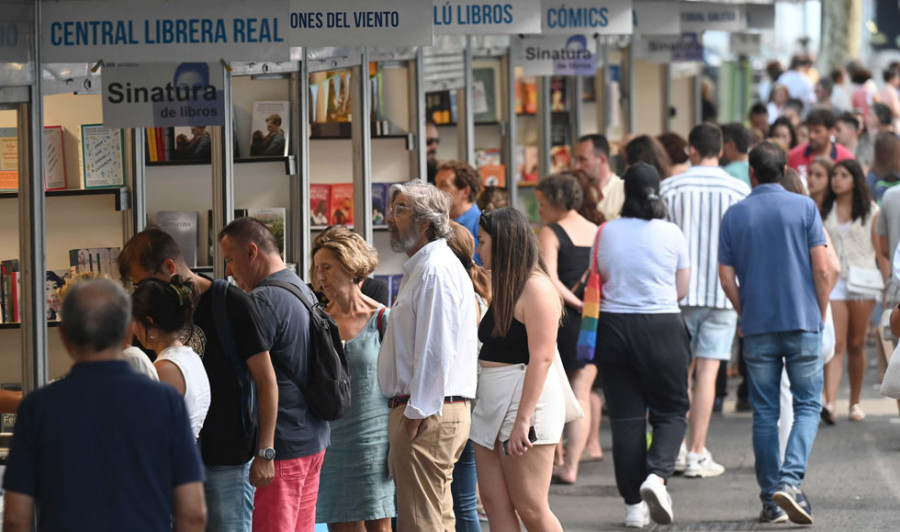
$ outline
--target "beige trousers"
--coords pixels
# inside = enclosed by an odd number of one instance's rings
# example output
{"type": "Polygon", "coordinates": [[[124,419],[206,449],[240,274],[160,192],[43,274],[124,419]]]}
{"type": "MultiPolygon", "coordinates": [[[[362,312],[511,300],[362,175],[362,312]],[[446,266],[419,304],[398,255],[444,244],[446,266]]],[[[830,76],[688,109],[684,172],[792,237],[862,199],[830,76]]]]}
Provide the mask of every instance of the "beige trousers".
{"type": "Polygon", "coordinates": [[[443,416],[433,415],[423,421],[415,438],[410,442],[404,419],[404,407],[397,407],[392,410],[389,420],[389,466],[397,489],[398,532],[455,532],[455,524],[451,488],[453,469],[468,439],[471,420],[469,402],[443,404],[443,416]]]}

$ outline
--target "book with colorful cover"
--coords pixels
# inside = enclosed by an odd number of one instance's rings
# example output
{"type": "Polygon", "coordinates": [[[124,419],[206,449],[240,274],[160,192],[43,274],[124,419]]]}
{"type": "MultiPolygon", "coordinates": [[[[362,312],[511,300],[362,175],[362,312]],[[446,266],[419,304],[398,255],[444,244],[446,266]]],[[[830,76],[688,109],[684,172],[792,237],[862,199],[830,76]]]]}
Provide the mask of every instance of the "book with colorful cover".
{"type": "Polygon", "coordinates": [[[57,321],[61,319],[61,302],[57,291],[64,286],[69,277],[69,270],[48,270],[46,273],[46,282],[45,286],[46,296],[46,317],[48,321],[57,321]]]}
{"type": "Polygon", "coordinates": [[[389,280],[389,284],[391,297],[390,301],[392,306],[393,306],[399,293],[403,275],[399,274],[395,275],[391,275],[389,280]]]}
{"type": "Polygon", "coordinates": [[[45,190],[60,190],[66,188],[66,176],[65,157],[63,135],[63,130],[61,126],[45,126],[43,133],[43,146],[45,190]]]}
{"type": "Polygon", "coordinates": [[[479,170],[483,185],[487,186],[506,187],[506,165],[486,165],[480,167],[479,170]]]}
{"type": "Polygon", "coordinates": [[[84,188],[120,187],[124,185],[124,135],[121,129],[107,128],[100,124],[83,124],[81,128],[82,156],[84,184],[84,188]]]}
{"type": "Polygon", "coordinates": [[[374,227],[386,227],[387,223],[386,219],[388,204],[388,199],[391,183],[372,183],[372,221],[374,227]]]}
{"type": "Polygon", "coordinates": [[[0,128],[0,190],[7,191],[18,191],[18,140],[16,128],[0,128]]]}
{"type": "Polygon", "coordinates": [[[330,225],[331,199],[331,186],[326,184],[310,184],[310,202],[311,226],[324,227],[330,225]]]}
{"type": "Polygon", "coordinates": [[[353,216],[354,211],[353,184],[349,183],[331,185],[331,212],[330,223],[333,225],[340,225],[353,226],[354,221],[353,216]]]}
{"type": "Polygon", "coordinates": [[[286,247],[286,208],[259,208],[247,210],[249,216],[258,220],[264,224],[273,234],[278,245],[281,255],[284,256],[286,247]]]}

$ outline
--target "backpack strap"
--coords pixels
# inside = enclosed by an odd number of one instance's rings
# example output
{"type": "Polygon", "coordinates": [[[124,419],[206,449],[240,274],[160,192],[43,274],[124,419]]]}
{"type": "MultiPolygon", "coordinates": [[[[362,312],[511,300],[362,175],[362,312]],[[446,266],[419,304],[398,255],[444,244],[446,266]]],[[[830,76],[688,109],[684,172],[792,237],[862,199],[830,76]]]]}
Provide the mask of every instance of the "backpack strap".
{"type": "MultiPolygon", "coordinates": [[[[300,300],[310,314],[310,323],[312,319],[313,306],[308,299],[296,285],[285,281],[273,280],[267,280],[258,284],[257,287],[266,286],[272,286],[281,288],[290,292],[300,300]]],[[[307,387],[303,385],[298,376],[279,358],[270,353],[271,358],[273,365],[278,367],[301,391],[307,397],[307,387]]],[[[311,357],[307,355],[307,364],[311,357]]]]}
{"type": "MultiPolygon", "coordinates": [[[[213,300],[213,319],[222,353],[232,366],[236,378],[242,391],[246,385],[244,377],[246,371],[245,366],[240,360],[237,352],[235,339],[226,308],[226,301],[229,284],[226,280],[214,279],[211,288],[213,300]]],[[[251,408],[255,411],[256,407],[255,394],[255,382],[250,378],[251,408]]],[[[242,415],[242,423],[246,431],[249,420],[242,415]]]]}
{"type": "Polygon", "coordinates": [[[377,328],[379,333],[380,341],[383,341],[385,332],[383,325],[383,316],[387,307],[383,306],[378,310],[377,320],[376,325],[377,323],[377,328]]]}

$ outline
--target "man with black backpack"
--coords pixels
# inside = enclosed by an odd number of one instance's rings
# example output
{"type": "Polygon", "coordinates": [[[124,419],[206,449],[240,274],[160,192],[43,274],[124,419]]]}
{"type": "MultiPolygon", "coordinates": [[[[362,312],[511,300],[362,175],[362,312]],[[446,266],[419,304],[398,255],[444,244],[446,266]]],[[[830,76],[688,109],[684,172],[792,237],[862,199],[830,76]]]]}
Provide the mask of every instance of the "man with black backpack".
{"type": "Polygon", "coordinates": [[[195,274],[188,268],[174,239],[159,227],[149,227],[128,240],[119,257],[121,277],[137,283],[151,276],[168,282],[175,274],[190,282],[199,296],[194,314],[195,336],[199,327],[205,340],[205,349],[200,351],[211,387],[211,404],[198,442],[205,467],[205,492],[208,508],[208,530],[228,532],[250,532],[252,526],[254,489],[270,484],[274,477],[274,437],[278,403],[278,387],[267,347],[260,332],[258,315],[250,296],[226,282],[195,274]]]}
{"type": "Polygon", "coordinates": [[[302,280],[284,265],[275,237],[262,223],[252,218],[239,218],[224,228],[218,237],[226,264],[226,273],[232,276],[239,287],[251,294],[261,317],[261,332],[272,359],[278,383],[279,401],[274,443],[276,474],[272,483],[255,491],[254,532],[310,531],[314,529],[320,470],[330,437],[329,419],[340,417],[343,405],[349,407],[349,377],[337,330],[315,306],[316,298],[302,280]]]}

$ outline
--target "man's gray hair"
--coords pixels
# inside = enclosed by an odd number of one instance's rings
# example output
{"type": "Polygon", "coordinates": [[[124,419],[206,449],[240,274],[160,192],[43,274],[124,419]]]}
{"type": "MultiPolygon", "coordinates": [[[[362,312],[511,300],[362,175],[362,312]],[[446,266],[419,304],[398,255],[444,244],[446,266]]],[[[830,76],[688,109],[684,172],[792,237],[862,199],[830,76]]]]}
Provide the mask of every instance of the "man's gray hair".
{"type": "Polygon", "coordinates": [[[408,198],[411,203],[415,222],[426,221],[430,222],[427,236],[429,241],[433,241],[443,238],[447,238],[451,232],[449,212],[452,204],[452,199],[450,195],[432,185],[423,182],[419,180],[413,180],[405,183],[392,185],[390,192],[391,204],[398,194],[402,194],[408,198]]]}
{"type": "Polygon", "coordinates": [[[62,313],[62,327],[67,339],[74,347],[98,352],[123,344],[127,336],[131,322],[131,305],[129,296],[121,286],[107,279],[96,279],[76,283],[69,290],[63,302],[62,313]]]}

